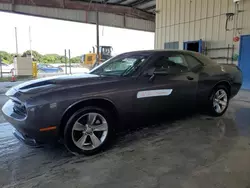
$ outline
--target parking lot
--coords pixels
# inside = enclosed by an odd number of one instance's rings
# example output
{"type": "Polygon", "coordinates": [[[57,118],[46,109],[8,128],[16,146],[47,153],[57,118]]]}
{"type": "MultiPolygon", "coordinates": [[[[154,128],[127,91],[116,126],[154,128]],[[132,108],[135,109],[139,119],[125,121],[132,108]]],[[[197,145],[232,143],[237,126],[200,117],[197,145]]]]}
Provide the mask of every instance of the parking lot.
{"type": "MultiPolygon", "coordinates": [[[[13,187],[23,188],[36,187],[42,188],[57,187],[63,188],[78,187],[90,188],[95,187],[111,187],[118,188],[139,187],[146,188],[167,187],[176,188],[180,187],[191,188],[201,187],[205,188],[218,187],[225,187],[229,188],[242,187],[250,187],[250,138],[249,140],[250,130],[249,126],[250,120],[250,103],[248,102],[250,95],[248,92],[241,92],[231,103],[227,112],[223,117],[217,118],[212,118],[208,116],[197,114],[187,117],[182,117],[157,125],[146,127],[136,131],[120,135],[114,146],[106,152],[91,157],[81,156],[73,156],[61,145],[32,148],[20,143],[12,134],[12,127],[1,119],[0,136],[0,187],[6,188],[13,187]]],[[[7,99],[1,93],[0,98],[1,107],[7,99]]]]}

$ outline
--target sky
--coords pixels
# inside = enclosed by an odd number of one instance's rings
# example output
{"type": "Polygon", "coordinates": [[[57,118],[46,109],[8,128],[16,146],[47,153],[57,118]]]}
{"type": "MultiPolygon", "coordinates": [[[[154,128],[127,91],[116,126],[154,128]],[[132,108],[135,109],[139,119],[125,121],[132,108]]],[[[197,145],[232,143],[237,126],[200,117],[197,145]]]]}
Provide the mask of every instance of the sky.
{"type": "MultiPolygon", "coordinates": [[[[96,43],[96,27],[95,25],[66,21],[51,19],[16,14],[10,13],[0,12],[0,21],[1,25],[0,34],[0,51],[6,51],[10,53],[16,53],[15,32],[15,27],[17,28],[18,52],[21,53],[30,49],[29,34],[29,26],[31,29],[31,43],[32,49],[37,51],[42,54],[54,54],[54,53],[62,55],[64,54],[64,49],[71,49],[71,57],[88,53],[96,43]]],[[[110,27],[100,26],[100,45],[110,45],[114,47],[113,55],[129,51],[137,50],[154,49],[154,33],[132,30],[110,27]]]]}

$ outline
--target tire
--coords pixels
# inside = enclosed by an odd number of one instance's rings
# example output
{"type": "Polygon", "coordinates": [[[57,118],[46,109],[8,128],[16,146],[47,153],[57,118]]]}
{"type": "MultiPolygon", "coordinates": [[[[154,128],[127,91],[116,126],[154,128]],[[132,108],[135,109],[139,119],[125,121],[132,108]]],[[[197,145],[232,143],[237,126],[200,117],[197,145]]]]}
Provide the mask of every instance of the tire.
{"type": "Polygon", "coordinates": [[[107,149],[108,146],[110,146],[114,136],[115,131],[114,130],[114,120],[111,114],[108,110],[93,106],[89,106],[79,110],[72,115],[68,121],[65,127],[64,132],[64,143],[66,147],[70,152],[74,154],[78,154],[93,155],[107,149]],[[97,128],[98,124],[100,130],[96,132],[97,128]],[[107,129],[107,131],[101,131],[101,129],[107,129]],[[96,115],[96,118],[93,117],[96,115]]]}
{"type": "Polygon", "coordinates": [[[217,117],[222,116],[226,111],[228,107],[229,101],[229,93],[228,88],[223,85],[219,85],[213,89],[212,93],[209,99],[209,109],[210,115],[217,117]],[[218,100],[218,98],[220,95],[221,97],[224,92],[225,97],[220,100],[218,100]],[[219,111],[218,104],[220,108],[220,110],[219,111]],[[220,104],[221,103],[223,104],[220,104]]]}

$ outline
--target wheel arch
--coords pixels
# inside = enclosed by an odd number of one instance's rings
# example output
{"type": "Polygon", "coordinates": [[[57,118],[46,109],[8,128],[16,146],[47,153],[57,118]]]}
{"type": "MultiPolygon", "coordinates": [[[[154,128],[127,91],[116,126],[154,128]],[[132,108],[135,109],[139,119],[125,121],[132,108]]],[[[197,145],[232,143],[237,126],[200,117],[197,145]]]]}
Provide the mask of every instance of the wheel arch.
{"type": "Polygon", "coordinates": [[[119,118],[119,114],[117,109],[115,105],[111,100],[104,98],[88,98],[90,99],[86,99],[78,101],[69,106],[64,112],[60,122],[60,127],[59,125],[58,133],[60,137],[63,137],[63,132],[69,118],[78,110],[86,106],[94,106],[106,109],[106,110],[110,110],[114,115],[115,119],[118,120],[119,118]]]}
{"type": "Polygon", "coordinates": [[[220,85],[223,85],[227,88],[229,93],[228,93],[230,98],[231,94],[231,86],[230,82],[226,80],[223,80],[218,82],[212,87],[212,89],[209,96],[211,96],[212,93],[214,89],[220,85]]]}

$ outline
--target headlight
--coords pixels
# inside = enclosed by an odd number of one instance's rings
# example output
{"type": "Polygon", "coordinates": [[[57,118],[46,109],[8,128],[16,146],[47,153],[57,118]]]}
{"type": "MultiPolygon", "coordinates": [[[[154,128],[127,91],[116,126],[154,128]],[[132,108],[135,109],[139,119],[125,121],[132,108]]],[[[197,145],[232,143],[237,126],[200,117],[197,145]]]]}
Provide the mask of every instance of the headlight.
{"type": "Polygon", "coordinates": [[[23,116],[27,115],[27,111],[25,105],[21,103],[21,102],[11,98],[12,102],[14,103],[13,110],[14,112],[18,114],[23,116]]]}

